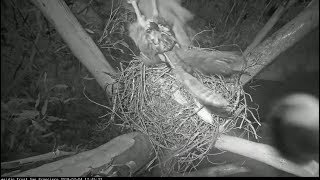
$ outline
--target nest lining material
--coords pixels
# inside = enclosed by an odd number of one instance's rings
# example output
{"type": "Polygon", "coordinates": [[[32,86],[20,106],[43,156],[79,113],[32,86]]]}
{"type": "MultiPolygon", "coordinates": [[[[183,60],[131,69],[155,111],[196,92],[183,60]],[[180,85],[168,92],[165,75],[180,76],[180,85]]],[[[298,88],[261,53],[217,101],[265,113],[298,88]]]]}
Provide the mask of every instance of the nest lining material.
{"type": "Polygon", "coordinates": [[[143,64],[142,58],[137,56],[129,64],[126,69],[123,69],[117,79],[118,86],[113,98],[113,109],[117,116],[121,118],[121,126],[147,134],[152,142],[156,155],[160,162],[165,163],[171,163],[168,171],[183,173],[194,169],[208,154],[210,150],[221,133],[226,133],[235,128],[240,128],[244,129],[244,133],[253,134],[257,137],[253,123],[259,123],[255,117],[256,122],[252,122],[247,119],[249,114],[253,116],[253,114],[247,106],[245,96],[246,94],[238,82],[238,78],[233,79],[233,82],[228,82],[220,76],[205,76],[200,73],[195,73],[195,77],[206,86],[216,92],[222,93],[229,102],[234,105],[233,118],[222,118],[212,114],[213,122],[210,124],[201,119],[197,114],[197,110],[201,109],[196,105],[192,96],[175,77],[167,66],[163,64],[147,67],[143,64]],[[166,151],[170,151],[170,157],[164,158],[166,151]],[[175,99],[180,99],[179,104],[175,99]]]}

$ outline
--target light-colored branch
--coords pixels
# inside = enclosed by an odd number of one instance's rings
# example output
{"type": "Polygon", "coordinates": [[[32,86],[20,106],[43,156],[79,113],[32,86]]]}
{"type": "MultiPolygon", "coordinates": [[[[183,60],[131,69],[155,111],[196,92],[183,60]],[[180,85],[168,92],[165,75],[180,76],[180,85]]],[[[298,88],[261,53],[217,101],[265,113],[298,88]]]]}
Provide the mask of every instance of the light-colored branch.
{"type": "Polygon", "coordinates": [[[113,78],[108,74],[113,74],[116,72],[107,61],[103,55],[100,50],[91,38],[82,27],[63,0],[31,0],[41,11],[48,20],[52,23],[72,52],[80,61],[90,72],[95,78],[98,82],[100,86],[104,88],[107,87],[107,91],[111,93],[111,86],[106,86],[115,83],[113,78]]]}
{"type": "Polygon", "coordinates": [[[151,161],[154,156],[152,146],[147,136],[137,132],[126,134],[117,137],[113,139],[107,143],[92,150],[80,153],[76,155],[57,161],[47,164],[41,166],[34,169],[28,170],[21,173],[14,175],[17,177],[79,177],[94,172],[93,174],[98,173],[96,174],[102,173],[109,167],[130,164],[132,163],[130,171],[135,172],[142,168],[146,164],[151,161]]]}
{"type": "MultiPolygon", "coordinates": [[[[70,176],[77,177],[106,165],[109,164],[124,164],[128,162],[135,162],[135,168],[133,172],[139,169],[149,162],[154,156],[151,145],[147,136],[140,133],[130,133],[117,137],[106,144],[92,150],[88,151],[51,163],[43,165],[37,168],[33,169],[17,174],[18,177],[37,177],[41,176],[52,177],[70,176]]],[[[216,142],[215,147],[224,150],[257,160],[284,171],[299,176],[319,176],[319,164],[313,161],[305,165],[299,165],[289,161],[281,157],[274,148],[268,145],[253,142],[232,136],[222,135],[216,142]]],[[[217,171],[213,171],[212,176],[216,175],[217,171]]],[[[198,174],[198,171],[188,175],[198,174]]],[[[215,170],[221,170],[220,168],[212,168],[215,170]]],[[[239,169],[235,168],[234,171],[241,170],[241,168],[239,169]]]]}
{"type": "Polygon", "coordinates": [[[221,135],[216,142],[215,147],[219,149],[227,151],[241,155],[264,163],[284,171],[298,176],[307,177],[319,176],[319,165],[317,162],[313,161],[305,165],[299,165],[290,161],[285,159],[279,155],[276,149],[268,145],[259,143],[252,142],[244,139],[225,135],[221,135]]]}
{"type": "Polygon", "coordinates": [[[289,22],[283,27],[271,36],[249,52],[247,52],[246,58],[248,67],[246,71],[251,75],[243,74],[241,78],[242,85],[248,82],[253,78],[262,70],[272,62],[278,55],[286,50],[295,44],[307,34],[319,25],[319,0],[313,0],[298,16],[289,22]]]}

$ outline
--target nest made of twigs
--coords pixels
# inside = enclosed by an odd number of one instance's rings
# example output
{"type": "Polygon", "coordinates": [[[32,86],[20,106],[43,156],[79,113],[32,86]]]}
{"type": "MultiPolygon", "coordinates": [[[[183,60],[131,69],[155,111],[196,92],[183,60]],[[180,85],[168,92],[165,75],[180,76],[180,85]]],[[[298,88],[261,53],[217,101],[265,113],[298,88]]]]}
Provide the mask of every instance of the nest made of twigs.
{"type": "Polygon", "coordinates": [[[157,157],[162,164],[169,168],[164,171],[168,173],[172,171],[182,173],[192,170],[208,155],[210,149],[212,149],[217,138],[222,133],[226,133],[235,128],[243,128],[245,132],[252,133],[257,137],[255,130],[251,122],[247,119],[249,112],[252,114],[246,103],[245,97],[245,93],[237,80],[228,82],[221,76],[205,76],[197,72],[195,76],[205,85],[214,91],[222,93],[227,100],[236,107],[233,111],[235,115],[231,118],[222,118],[211,114],[214,121],[210,124],[202,120],[197,114],[198,108],[194,102],[192,95],[180,84],[167,66],[162,64],[151,67],[146,67],[140,57],[135,57],[126,68],[121,71],[117,79],[117,88],[113,97],[113,111],[121,120],[121,126],[144,133],[148,135],[153,146],[157,157]],[[170,156],[165,155],[169,150],[170,156]],[[176,102],[177,98],[183,101],[176,102]]]}

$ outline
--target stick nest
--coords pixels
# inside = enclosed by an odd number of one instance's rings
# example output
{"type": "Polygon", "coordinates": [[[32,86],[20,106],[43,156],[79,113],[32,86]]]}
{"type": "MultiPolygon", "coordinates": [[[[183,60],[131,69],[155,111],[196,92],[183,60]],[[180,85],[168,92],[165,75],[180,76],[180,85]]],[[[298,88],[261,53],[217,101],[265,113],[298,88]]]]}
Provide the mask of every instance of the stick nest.
{"type": "MultiPolygon", "coordinates": [[[[197,114],[198,107],[196,105],[192,96],[184,87],[181,83],[176,80],[170,69],[163,64],[150,67],[146,67],[143,63],[140,57],[135,57],[126,68],[121,70],[120,74],[117,79],[118,84],[113,97],[113,116],[110,117],[112,121],[116,115],[121,121],[120,126],[144,133],[148,135],[155,151],[156,157],[160,162],[163,172],[169,173],[172,172],[184,173],[195,169],[200,162],[209,155],[209,150],[213,148],[216,140],[221,133],[226,133],[235,128],[244,129],[244,132],[257,136],[252,122],[247,119],[249,112],[253,115],[251,111],[247,106],[245,96],[246,94],[236,79],[232,82],[226,82],[221,76],[205,76],[199,73],[195,75],[204,85],[212,89],[213,91],[222,93],[229,102],[234,105],[234,117],[225,119],[212,114],[213,122],[210,124],[201,119],[197,114]],[[174,99],[179,99],[179,103],[174,99]]],[[[258,120],[254,118],[258,124],[258,120]]]]}

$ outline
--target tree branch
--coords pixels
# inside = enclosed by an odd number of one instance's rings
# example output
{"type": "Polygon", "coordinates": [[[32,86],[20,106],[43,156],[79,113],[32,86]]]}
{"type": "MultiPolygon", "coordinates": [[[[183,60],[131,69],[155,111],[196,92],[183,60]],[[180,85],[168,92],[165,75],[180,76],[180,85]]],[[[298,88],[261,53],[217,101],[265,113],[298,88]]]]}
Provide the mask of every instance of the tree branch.
{"type": "Polygon", "coordinates": [[[295,44],[307,34],[319,25],[319,0],[313,0],[297,17],[292,20],[266,40],[246,54],[247,66],[248,64],[247,72],[251,75],[242,74],[241,80],[242,84],[246,84],[260,72],[264,68],[273,62],[273,61],[278,55],[286,50],[295,44]]]}

